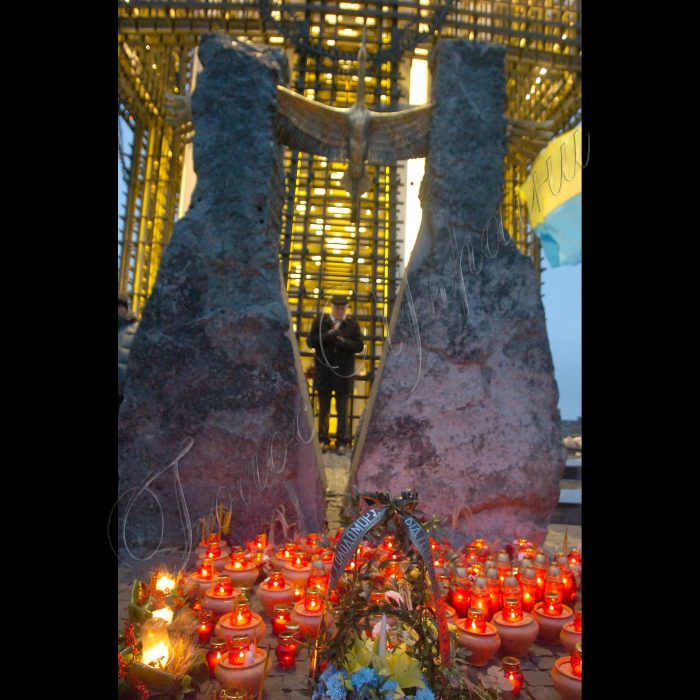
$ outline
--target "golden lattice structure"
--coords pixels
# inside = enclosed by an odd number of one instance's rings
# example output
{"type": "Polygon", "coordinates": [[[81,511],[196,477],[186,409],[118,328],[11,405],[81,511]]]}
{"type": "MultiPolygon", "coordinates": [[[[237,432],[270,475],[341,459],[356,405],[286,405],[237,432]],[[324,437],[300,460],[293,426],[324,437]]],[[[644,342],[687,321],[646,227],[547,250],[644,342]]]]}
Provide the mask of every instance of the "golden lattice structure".
{"type": "MultiPolygon", "coordinates": [[[[447,37],[463,37],[506,45],[506,116],[524,120],[551,122],[554,134],[564,132],[581,122],[581,0],[541,0],[494,2],[395,0],[380,2],[288,2],[284,0],[118,0],[119,154],[128,191],[119,233],[119,289],[132,292],[132,308],[139,314],[152,290],[164,248],[189,196],[186,185],[192,166],[188,133],[164,119],[167,93],[188,96],[196,85],[197,48],[200,35],[215,30],[251,42],[277,45],[286,49],[291,71],[290,89],[326,104],[347,108],[354,100],[357,77],[356,55],[366,26],[368,53],[375,58],[365,77],[365,104],[371,110],[395,110],[408,104],[412,65],[425,61],[435,42],[447,37]],[[123,127],[132,129],[133,145],[129,154],[122,145],[123,127]]],[[[359,370],[349,408],[353,436],[383,350],[384,322],[390,315],[409,252],[404,248],[407,165],[367,167],[373,185],[362,199],[358,226],[351,225],[349,196],[339,183],[348,164],[287,149],[285,155],[286,189],[279,259],[286,276],[288,299],[304,369],[308,370],[314,357],[305,340],[313,318],[335,292],[346,293],[365,336],[367,356],[359,370]]],[[[525,140],[510,139],[504,170],[503,223],[522,252],[532,258],[538,280],[541,271],[539,241],[523,220],[516,192],[538,150],[525,140]]]]}

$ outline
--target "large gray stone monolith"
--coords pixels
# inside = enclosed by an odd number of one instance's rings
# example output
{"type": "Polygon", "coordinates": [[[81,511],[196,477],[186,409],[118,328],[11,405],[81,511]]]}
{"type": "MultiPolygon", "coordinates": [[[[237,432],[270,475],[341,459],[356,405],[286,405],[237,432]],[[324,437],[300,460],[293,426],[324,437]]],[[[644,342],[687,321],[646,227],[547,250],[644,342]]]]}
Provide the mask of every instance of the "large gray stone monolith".
{"type": "MultiPolygon", "coordinates": [[[[506,107],[504,51],[501,46],[459,39],[439,41],[431,57],[433,117],[430,149],[421,190],[423,220],[409,264],[408,285],[400,296],[391,319],[391,350],[385,351],[363,418],[350,481],[364,491],[391,491],[396,497],[404,487],[418,489],[418,508],[428,515],[451,516],[455,508],[470,507],[476,535],[492,542],[518,536],[544,539],[549,518],[557,504],[565,462],[558,431],[558,395],[540,295],[531,260],[519,252],[506,233],[499,237],[498,214],[503,188],[503,163],[506,152],[504,111],[506,107]]],[[[458,527],[470,536],[469,526],[462,519],[458,527]]]]}
{"type": "MultiPolygon", "coordinates": [[[[194,127],[194,163],[197,179],[190,210],[175,226],[133,344],[119,424],[120,493],[144,487],[148,476],[173,459],[184,440],[193,438],[192,448],[176,464],[183,502],[179,502],[172,467],[157,477],[134,503],[126,524],[127,546],[183,546],[186,541],[180,510],[193,522],[211,512],[214,503],[234,498],[230,542],[241,545],[253,538],[279,505],[284,506],[287,520],[303,534],[323,528],[325,477],[320,476],[321,455],[315,439],[304,445],[312,431],[311,409],[278,260],[283,183],[283,156],[271,129],[278,83],[287,81],[288,67],[283,50],[242,43],[222,34],[202,35],[199,54],[203,67],[191,99],[194,127]]],[[[123,516],[131,491],[120,500],[119,514],[123,516]]],[[[195,545],[202,532],[194,526],[195,545]]]]}

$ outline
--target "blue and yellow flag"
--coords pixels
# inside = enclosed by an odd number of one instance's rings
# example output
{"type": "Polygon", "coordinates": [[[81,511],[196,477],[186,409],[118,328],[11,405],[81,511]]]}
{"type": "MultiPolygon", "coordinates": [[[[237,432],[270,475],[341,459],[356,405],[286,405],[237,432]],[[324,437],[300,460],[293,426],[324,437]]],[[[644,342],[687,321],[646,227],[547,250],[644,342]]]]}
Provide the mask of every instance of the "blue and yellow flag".
{"type": "Polygon", "coordinates": [[[554,138],[540,153],[532,164],[529,175],[519,190],[519,198],[527,210],[531,227],[539,238],[549,264],[553,267],[579,264],[582,260],[582,170],[587,164],[589,145],[585,144],[586,158],[584,162],[583,128],[580,122],[577,127],[554,138]]]}

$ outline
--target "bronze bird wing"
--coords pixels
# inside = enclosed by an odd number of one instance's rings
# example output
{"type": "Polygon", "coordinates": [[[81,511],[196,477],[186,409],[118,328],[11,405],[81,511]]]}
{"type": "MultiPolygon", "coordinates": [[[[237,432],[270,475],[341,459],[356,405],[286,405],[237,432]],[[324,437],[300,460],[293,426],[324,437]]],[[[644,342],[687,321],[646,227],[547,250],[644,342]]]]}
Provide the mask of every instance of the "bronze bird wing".
{"type": "Polygon", "coordinates": [[[299,150],[335,159],[348,159],[348,137],[349,131],[347,114],[348,109],[324,105],[279,85],[277,85],[277,114],[274,121],[274,127],[279,141],[293,150],[299,150]]]}
{"type": "Polygon", "coordinates": [[[432,115],[432,103],[416,107],[412,107],[394,112],[378,112],[370,111],[370,120],[367,132],[367,161],[374,164],[394,165],[397,160],[426,157],[429,150],[432,115]]]}

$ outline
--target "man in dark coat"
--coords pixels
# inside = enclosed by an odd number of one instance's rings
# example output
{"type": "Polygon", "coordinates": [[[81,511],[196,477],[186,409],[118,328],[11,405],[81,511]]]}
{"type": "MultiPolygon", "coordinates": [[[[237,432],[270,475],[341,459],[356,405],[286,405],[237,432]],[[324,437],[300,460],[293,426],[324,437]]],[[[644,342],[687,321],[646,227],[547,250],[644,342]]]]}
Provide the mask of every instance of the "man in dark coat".
{"type": "Polygon", "coordinates": [[[130,298],[127,292],[119,291],[118,294],[118,410],[122,403],[127,373],[127,367],[132,343],[139,323],[136,314],[130,310],[130,298]]]}
{"type": "Polygon", "coordinates": [[[324,453],[330,448],[329,421],[331,398],[334,394],[338,421],[336,440],[337,454],[343,455],[350,440],[350,429],[348,421],[348,401],[353,389],[355,355],[363,350],[364,344],[360,327],[357,321],[346,314],[348,299],[343,295],[334,295],[331,299],[331,315],[321,313],[313,322],[307,340],[308,344],[315,352],[314,386],[319,397],[318,438],[324,453]]]}

